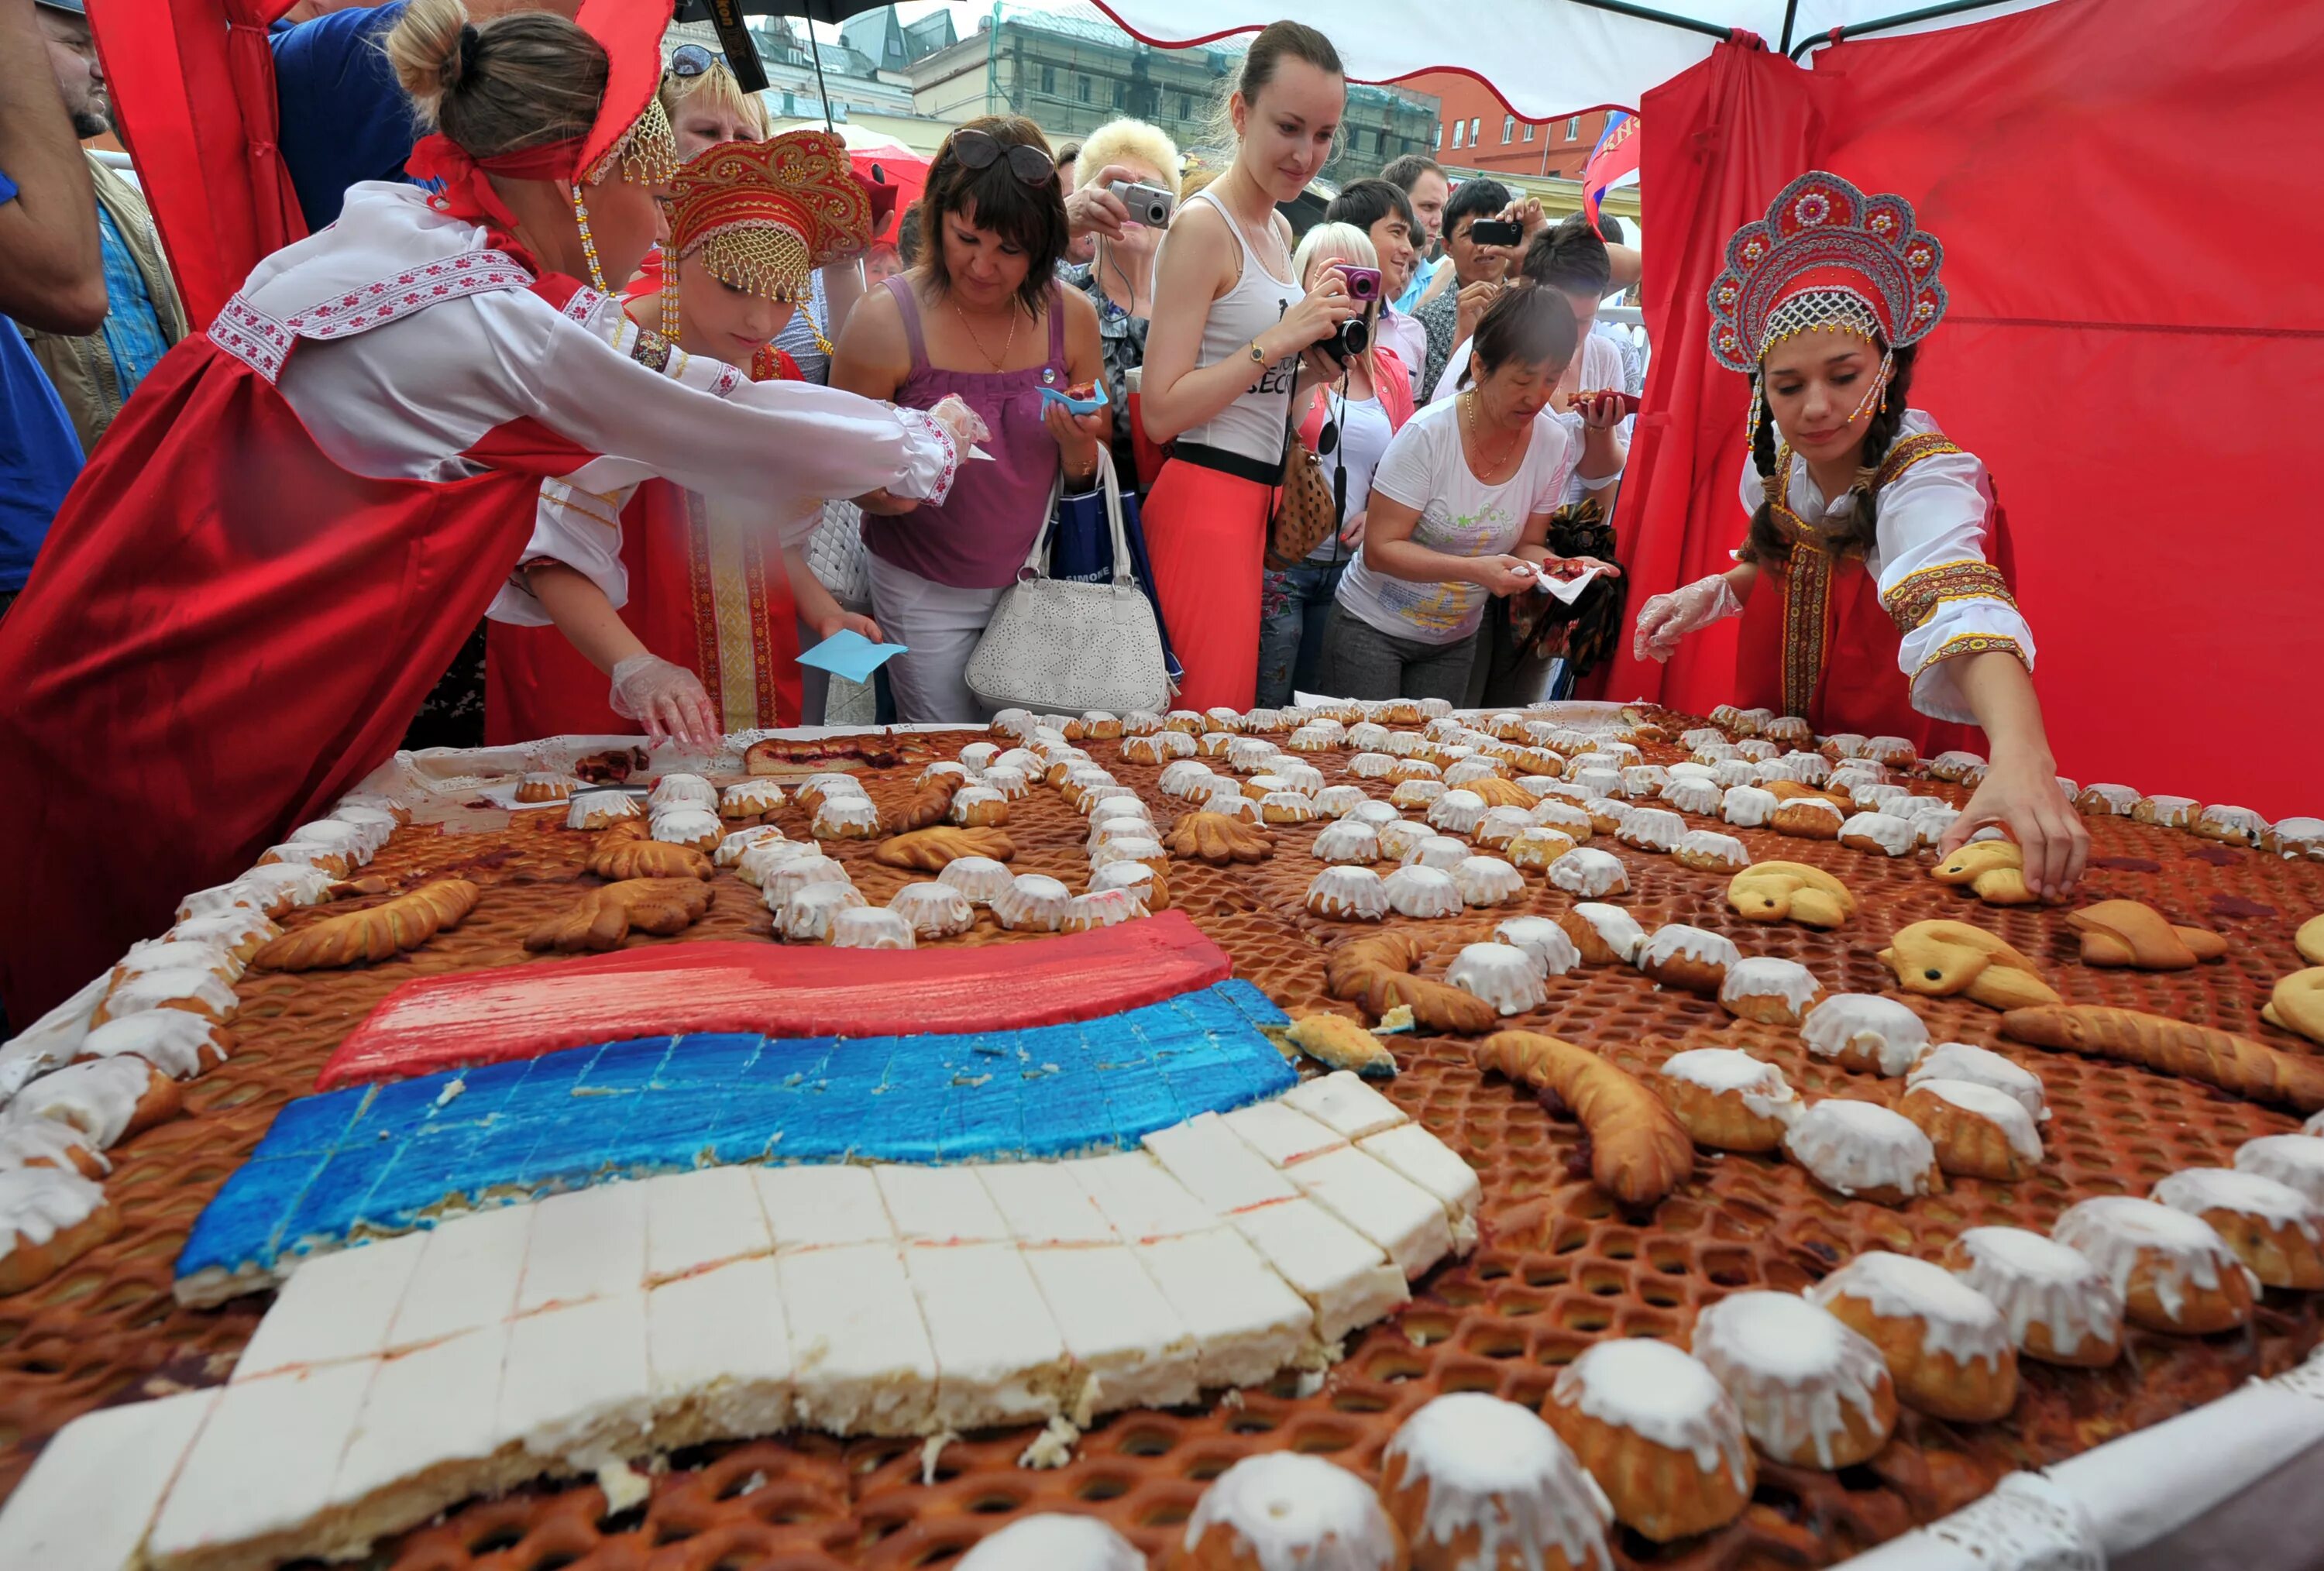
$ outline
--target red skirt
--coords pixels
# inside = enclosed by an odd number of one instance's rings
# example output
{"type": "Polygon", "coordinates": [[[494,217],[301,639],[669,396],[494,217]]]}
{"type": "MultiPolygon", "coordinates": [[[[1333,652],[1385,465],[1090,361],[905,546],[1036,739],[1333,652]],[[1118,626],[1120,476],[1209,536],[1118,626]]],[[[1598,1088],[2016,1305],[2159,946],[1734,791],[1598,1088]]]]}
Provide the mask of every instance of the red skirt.
{"type": "MultiPolygon", "coordinates": [[[[1936,720],[1913,708],[1910,680],[1899,670],[1900,633],[1880,599],[1877,581],[1859,559],[1843,559],[1831,568],[1820,649],[1797,652],[1818,670],[1805,717],[1819,735],[1844,734],[1899,736],[1913,740],[1924,758],[1950,749],[1985,753],[1985,735],[1978,727],[1936,720]]],[[[1765,565],[1747,606],[1739,636],[1734,702],[1741,708],[1766,707],[1783,714],[1790,579],[1784,569],[1765,565]]]]}
{"type": "Polygon", "coordinates": [[[0,991],[11,1021],[22,1027],[115,962],[131,941],[161,934],[186,892],[235,878],[293,826],[319,814],[391,754],[424,697],[473,629],[530,537],[541,478],[572,472],[594,456],[527,420],[503,426],[468,453],[488,471],[452,484],[364,478],[339,467],[321,451],[272,385],[204,338],[173,347],[130,402],[59,512],[26,590],[0,626],[0,818],[11,840],[9,898],[0,901],[0,991]]]}
{"type": "Polygon", "coordinates": [[[1264,553],[1277,488],[1174,457],[1165,464],[1140,511],[1158,600],[1185,673],[1176,703],[1196,711],[1220,706],[1246,711],[1255,704],[1264,553]]]}
{"type": "MultiPolygon", "coordinates": [[[[620,615],[650,652],[691,670],[700,678],[723,725],[730,731],[797,725],[802,706],[796,605],[779,554],[743,541],[738,568],[724,572],[714,567],[706,522],[687,493],[666,481],[650,480],[640,485],[622,513],[622,558],[629,580],[629,598],[620,615]]],[[[493,623],[488,624],[485,738],[489,745],[509,744],[558,735],[637,735],[641,723],[614,714],[609,705],[609,680],[554,627],[493,623]]]]}

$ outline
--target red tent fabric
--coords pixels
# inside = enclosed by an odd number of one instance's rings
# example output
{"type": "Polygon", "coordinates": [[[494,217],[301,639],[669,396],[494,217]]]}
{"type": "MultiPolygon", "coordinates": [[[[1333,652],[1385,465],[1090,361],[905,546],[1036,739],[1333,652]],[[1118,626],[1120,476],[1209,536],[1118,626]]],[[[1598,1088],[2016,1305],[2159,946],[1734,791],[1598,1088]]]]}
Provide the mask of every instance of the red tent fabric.
{"type": "Polygon", "coordinates": [[[896,244],[902,213],[922,198],[931,161],[909,151],[862,150],[851,150],[851,162],[858,177],[893,188],[899,192],[892,207],[877,222],[873,237],[874,243],[896,244]]]}
{"type": "Polygon", "coordinates": [[[274,140],[278,116],[267,29],[292,0],[100,0],[89,13],[124,143],[131,152],[193,328],[200,332],[263,256],[307,233],[305,224],[274,140]]]}
{"type": "MultiPolygon", "coordinates": [[[[1710,359],[1702,304],[1726,236],[1802,168],[1826,166],[1868,189],[1903,192],[1945,245],[1950,316],[1923,351],[1913,399],[1990,467],[2011,520],[2020,595],[2040,644],[2039,686],[2061,771],[2247,806],[2271,817],[2319,812],[2324,742],[2312,726],[2324,628],[2311,604],[2324,568],[2309,459],[2324,402],[2324,292],[2313,282],[2324,245],[2323,36],[2305,10],[2257,0],[2061,0],[2061,4],[1943,32],[1841,43],[1797,73],[1771,55],[1732,45],[1646,97],[1654,124],[1642,180],[1657,246],[1646,306],[1655,351],[1646,420],[1618,520],[1635,579],[1632,603],[1721,566],[1745,526],[1733,490],[1743,453],[1744,384],[1710,359]]],[[[1609,687],[1699,709],[1723,700],[1732,679],[1732,623],[1659,669],[1620,661],[1609,687]]]]}

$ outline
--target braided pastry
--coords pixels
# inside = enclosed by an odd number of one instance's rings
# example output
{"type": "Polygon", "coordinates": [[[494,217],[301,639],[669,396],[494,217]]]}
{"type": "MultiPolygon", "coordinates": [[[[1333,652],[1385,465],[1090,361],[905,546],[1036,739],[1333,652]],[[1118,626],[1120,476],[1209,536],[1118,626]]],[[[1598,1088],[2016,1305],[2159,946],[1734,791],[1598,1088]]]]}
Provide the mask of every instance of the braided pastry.
{"type": "Polygon", "coordinates": [[[903,834],[943,823],[949,814],[954,794],[967,782],[964,777],[941,773],[925,781],[914,792],[881,814],[881,824],[903,834]]]}
{"type": "Polygon", "coordinates": [[[554,950],[566,953],[610,950],[619,946],[633,930],[665,937],[682,930],[702,916],[713,901],[714,889],[694,878],[634,879],[589,890],[564,911],[538,925],[524,941],[528,950],[554,950]]]}
{"type": "Polygon", "coordinates": [[[940,871],[958,857],[981,856],[1005,863],[1014,858],[1016,847],[1006,833],[998,829],[938,826],[900,834],[887,840],[873,853],[874,859],[884,865],[924,872],[940,871]]]}
{"type": "Polygon", "coordinates": [[[2121,1008],[2054,1005],[2011,1009],[2002,1016],[2001,1034],[2016,1041],[2124,1061],[2200,1082],[2255,1100],[2284,1103],[2306,1114],[2324,1109],[2324,1062],[2275,1049],[2242,1036],[2162,1016],[2121,1008]]]}
{"type": "Polygon", "coordinates": [[[1500,1031],[1476,1048],[1478,1067],[1556,1094],[1573,1112],[1589,1133],[1591,1176],[1597,1186],[1628,1206],[1655,1206],[1690,1176],[1694,1161],[1694,1142],[1675,1114],[1636,1077],[1583,1048],[1550,1035],[1524,1031],[1500,1031]]]}
{"type": "Polygon", "coordinates": [[[1448,984],[1410,975],[1423,955],[1419,945],[1406,934],[1390,931],[1343,942],[1326,957],[1326,984],[1333,997],[1359,1003],[1375,1017],[1385,1017],[1399,1007],[1408,1008],[1416,1025],[1431,1032],[1472,1034],[1490,1030],[1499,1021],[1498,1009],[1484,1000],[1448,984]]]}
{"type": "Polygon", "coordinates": [[[604,832],[586,870],[609,882],[682,878],[709,880],[715,872],[711,859],[692,846],[651,841],[639,837],[639,833],[622,836],[619,832],[633,828],[628,821],[604,832]]]}
{"type": "Polygon", "coordinates": [[[481,894],[477,885],[464,879],[434,882],[367,910],[330,917],[287,933],[261,948],[251,961],[257,968],[283,971],[337,968],[387,960],[403,951],[418,947],[440,930],[453,929],[473,910],[481,894]]]}
{"type": "Polygon", "coordinates": [[[1260,827],[1236,817],[1211,811],[1185,814],[1175,822],[1167,844],[1173,855],[1186,859],[1198,859],[1211,864],[1257,863],[1272,855],[1272,838],[1260,827]]]}

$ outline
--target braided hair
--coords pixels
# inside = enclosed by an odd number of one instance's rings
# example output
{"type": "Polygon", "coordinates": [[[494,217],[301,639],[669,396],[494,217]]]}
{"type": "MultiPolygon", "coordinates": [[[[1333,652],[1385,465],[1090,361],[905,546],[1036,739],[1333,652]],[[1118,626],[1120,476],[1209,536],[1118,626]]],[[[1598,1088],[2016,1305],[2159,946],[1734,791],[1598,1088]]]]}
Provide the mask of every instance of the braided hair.
{"type": "MultiPolygon", "coordinates": [[[[1866,436],[1852,490],[1859,499],[1847,530],[1835,542],[1840,550],[1868,553],[1877,542],[1877,494],[1873,482],[1898,434],[1908,401],[1918,346],[1907,346],[1894,352],[1890,381],[1866,426],[1866,436]]],[[[1762,565],[1780,564],[1788,559],[1790,542],[1775,527],[1769,501],[1789,479],[1776,475],[1776,430],[1762,377],[1754,376],[1754,397],[1758,402],[1757,430],[1751,449],[1753,466],[1763,481],[1763,501],[1754,512],[1739,557],[1741,560],[1762,565]]]]}

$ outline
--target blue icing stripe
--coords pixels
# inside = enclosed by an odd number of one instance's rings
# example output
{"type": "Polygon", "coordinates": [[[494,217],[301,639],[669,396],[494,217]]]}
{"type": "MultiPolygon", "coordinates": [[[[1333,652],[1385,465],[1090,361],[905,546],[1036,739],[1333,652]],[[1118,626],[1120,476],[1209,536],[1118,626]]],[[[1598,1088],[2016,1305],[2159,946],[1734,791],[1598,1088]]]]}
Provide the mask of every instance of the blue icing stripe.
{"type": "Polygon", "coordinates": [[[258,1149],[196,1222],[178,1271],[271,1270],[283,1253],[339,1246],[353,1234],[393,1234],[429,1225],[446,1210],[572,1189],[617,1178],[742,1162],[1024,1160],[1134,1147],[1143,1135],[1207,1111],[1227,1111],[1291,1088],[1297,1076],[1261,1030],[1286,1018],[1250,984],[1231,981],[1112,1016],[1027,1030],[843,1040],[717,1033],[615,1041],[473,1069],[308,1097],[284,1106],[258,1149]]]}

